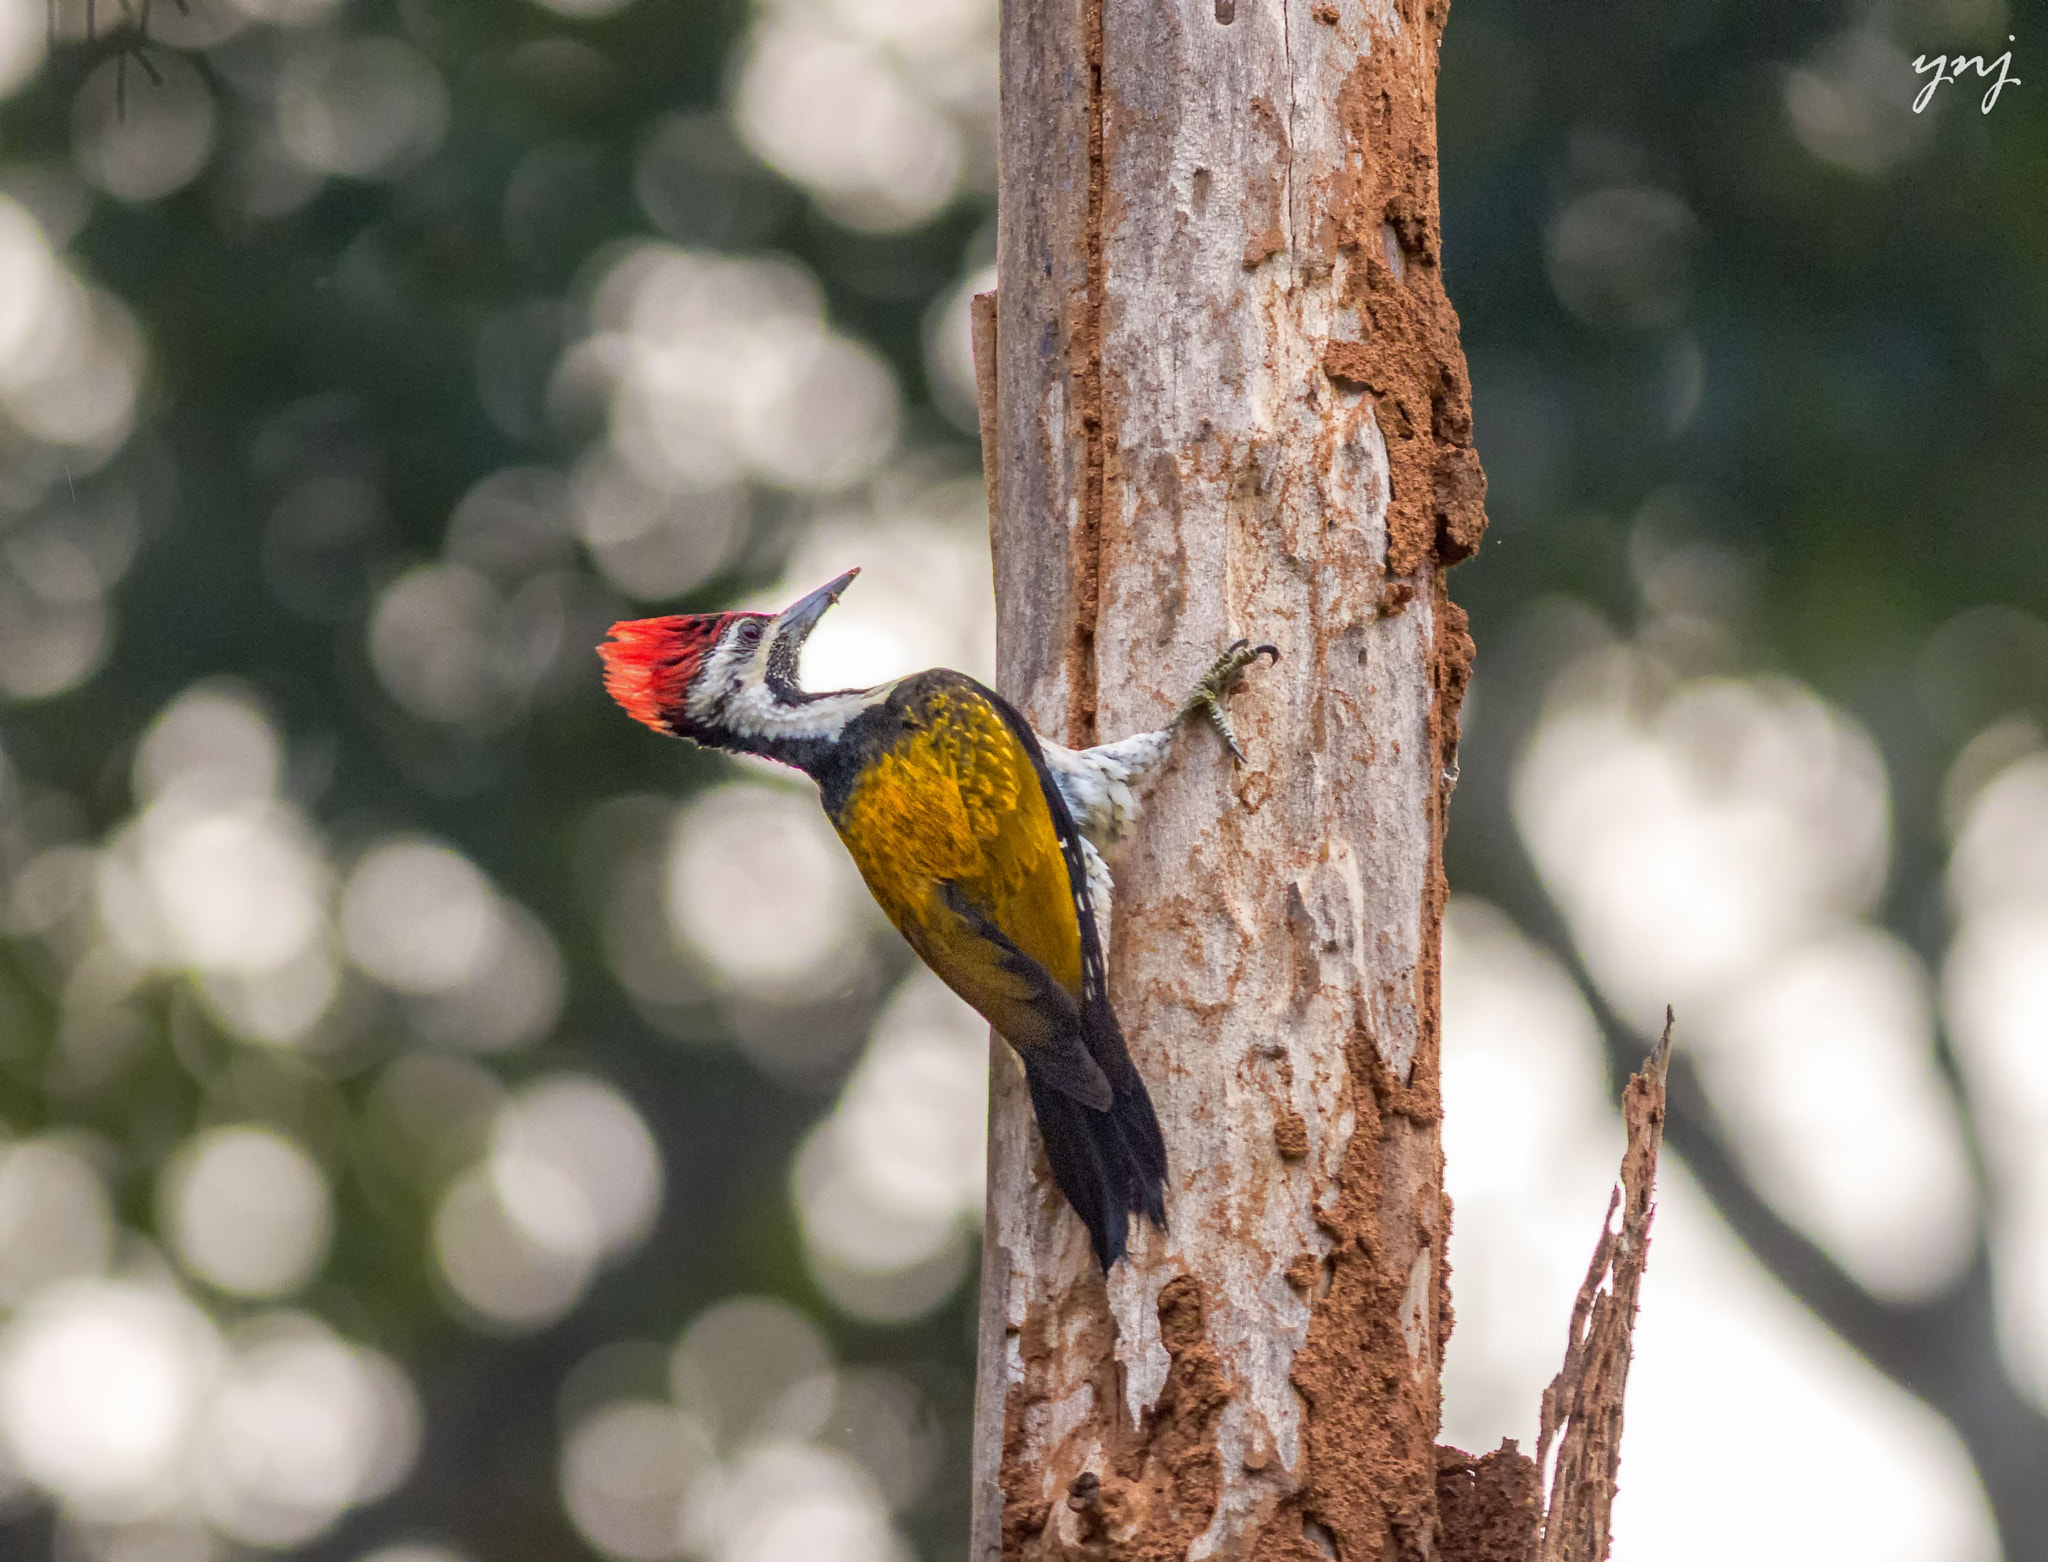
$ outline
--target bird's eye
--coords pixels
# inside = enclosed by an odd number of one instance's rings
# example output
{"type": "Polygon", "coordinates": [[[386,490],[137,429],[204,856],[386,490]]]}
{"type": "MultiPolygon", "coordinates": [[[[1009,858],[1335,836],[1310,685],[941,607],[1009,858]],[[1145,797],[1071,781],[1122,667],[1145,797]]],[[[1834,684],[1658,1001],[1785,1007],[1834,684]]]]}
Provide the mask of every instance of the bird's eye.
{"type": "Polygon", "coordinates": [[[759,620],[745,620],[740,627],[740,637],[746,644],[757,644],[761,636],[761,625],[759,620]]]}

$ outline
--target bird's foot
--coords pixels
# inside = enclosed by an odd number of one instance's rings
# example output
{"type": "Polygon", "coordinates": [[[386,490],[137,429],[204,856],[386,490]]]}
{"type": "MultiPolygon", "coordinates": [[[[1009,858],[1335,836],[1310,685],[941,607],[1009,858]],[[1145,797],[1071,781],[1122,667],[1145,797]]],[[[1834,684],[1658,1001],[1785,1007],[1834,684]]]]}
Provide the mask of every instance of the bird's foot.
{"type": "Polygon", "coordinates": [[[1196,685],[1176,715],[1175,724],[1204,716],[1223,738],[1234,760],[1242,765],[1246,757],[1237,739],[1227,711],[1227,700],[1240,686],[1247,671],[1261,656],[1268,656],[1276,664],[1281,657],[1277,647],[1271,644],[1252,645],[1247,639],[1240,639],[1224,651],[1196,685]]]}

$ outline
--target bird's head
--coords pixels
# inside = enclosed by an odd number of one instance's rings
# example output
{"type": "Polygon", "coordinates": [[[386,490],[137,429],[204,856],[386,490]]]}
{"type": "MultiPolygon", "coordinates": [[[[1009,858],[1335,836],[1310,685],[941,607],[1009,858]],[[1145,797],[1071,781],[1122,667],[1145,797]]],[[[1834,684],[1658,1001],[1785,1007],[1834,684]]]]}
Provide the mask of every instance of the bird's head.
{"type": "Polygon", "coordinates": [[[858,569],[844,573],[777,614],[731,611],[616,622],[598,651],[605,665],[605,689],[628,713],[654,730],[719,747],[745,746],[756,740],[824,735],[808,731],[828,714],[817,707],[830,696],[807,695],[796,686],[798,657],[812,628],[858,574],[858,569]]]}

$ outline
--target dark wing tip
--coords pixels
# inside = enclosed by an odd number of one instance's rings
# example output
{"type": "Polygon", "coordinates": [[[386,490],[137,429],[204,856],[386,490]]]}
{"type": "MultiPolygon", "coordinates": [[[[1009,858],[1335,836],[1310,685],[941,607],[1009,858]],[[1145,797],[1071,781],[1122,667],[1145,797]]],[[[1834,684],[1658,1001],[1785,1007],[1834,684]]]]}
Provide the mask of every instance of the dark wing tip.
{"type": "Polygon", "coordinates": [[[1130,1215],[1143,1213],[1158,1229],[1165,1230],[1164,1185],[1166,1166],[1164,1144],[1150,1098],[1135,1073],[1119,1084],[1109,1110],[1099,1111],[1082,1104],[1031,1069],[1026,1061],[1035,1114],[1055,1182],[1089,1231],[1093,1249],[1105,1272],[1126,1255],[1130,1215]]]}

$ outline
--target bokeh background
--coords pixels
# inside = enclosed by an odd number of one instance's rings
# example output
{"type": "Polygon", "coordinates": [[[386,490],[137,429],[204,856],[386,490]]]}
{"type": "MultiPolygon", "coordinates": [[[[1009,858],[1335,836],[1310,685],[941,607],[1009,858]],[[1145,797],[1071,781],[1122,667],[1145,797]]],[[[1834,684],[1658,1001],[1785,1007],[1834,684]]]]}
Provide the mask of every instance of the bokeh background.
{"type": "MultiPolygon", "coordinates": [[[[867,572],[811,645],[814,687],[993,659],[964,300],[992,281],[993,0],[108,0],[0,1],[0,1555],[57,1562],[528,1562],[939,1562],[964,1545],[985,1034],[881,926],[802,786],[649,737],[604,702],[591,647],[613,617],[786,598],[854,562],[867,572]]],[[[1444,256],[1470,356],[1493,530],[1454,582],[1481,644],[1450,844],[1445,1139],[1457,1218],[1446,1440],[1528,1439],[1619,1156],[1615,1084],[1675,1002],[1683,1051],[1630,1407],[1617,1556],[1987,1560],[2048,1557],[2048,7],[1987,0],[1456,1],[1442,54],[1444,256]],[[1914,56],[2010,49],[2016,77],[1986,113],[1974,74],[1915,110],[1914,56]]]]}

